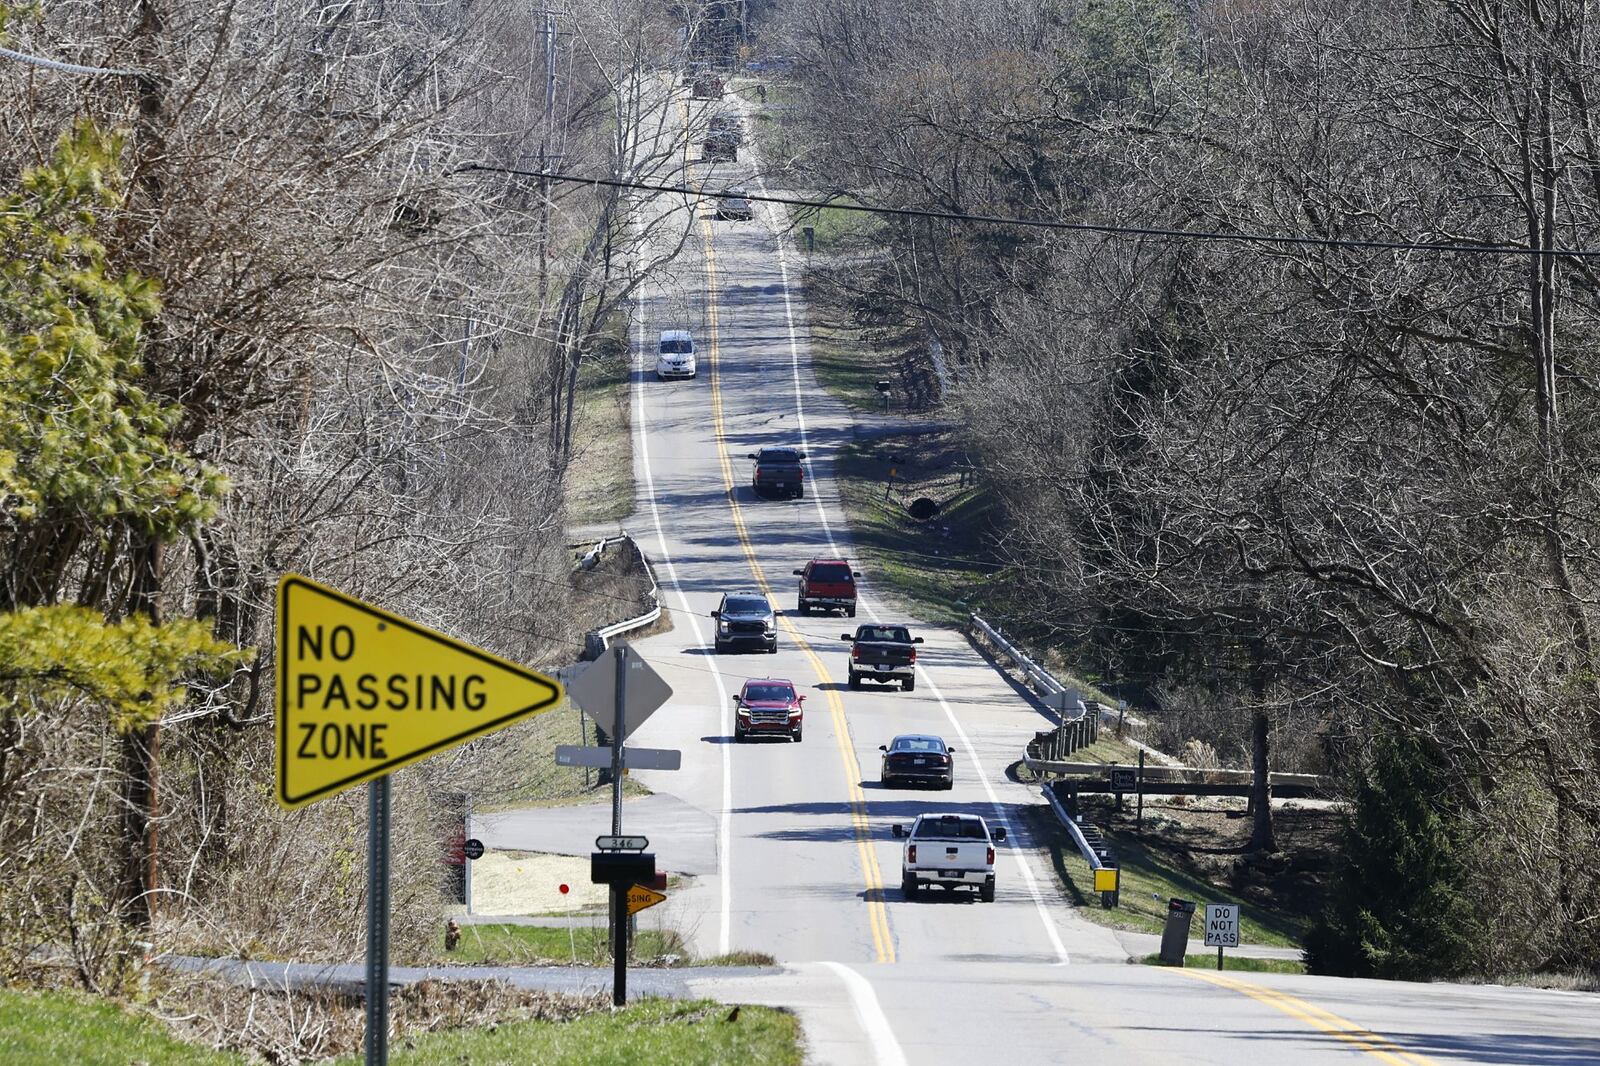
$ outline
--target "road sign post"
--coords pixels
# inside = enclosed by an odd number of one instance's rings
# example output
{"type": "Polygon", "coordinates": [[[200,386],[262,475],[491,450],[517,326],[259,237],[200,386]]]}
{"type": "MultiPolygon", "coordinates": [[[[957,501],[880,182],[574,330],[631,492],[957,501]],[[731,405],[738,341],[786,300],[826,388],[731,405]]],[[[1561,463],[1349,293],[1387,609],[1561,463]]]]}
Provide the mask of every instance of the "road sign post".
{"type": "Polygon", "coordinates": [[[390,778],[384,776],[368,782],[368,893],[366,913],[367,961],[365,980],[365,1023],[364,1046],[366,1066],[387,1066],[389,941],[390,837],[390,778]]]}
{"type": "Polygon", "coordinates": [[[1204,913],[1205,945],[1217,947],[1217,970],[1223,970],[1223,951],[1225,947],[1237,948],[1239,944],[1239,932],[1241,909],[1238,904],[1205,904],[1204,913]]]}
{"type": "MultiPolygon", "coordinates": [[[[628,646],[619,642],[616,646],[616,665],[614,714],[611,732],[612,816],[612,836],[620,836],[622,832],[621,806],[622,790],[622,747],[626,721],[626,691],[628,646]]],[[[626,1005],[626,967],[628,954],[627,939],[629,924],[626,920],[626,885],[613,884],[610,909],[613,928],[614,978],[613,1002],[615,1006],[626,1005]]]]}

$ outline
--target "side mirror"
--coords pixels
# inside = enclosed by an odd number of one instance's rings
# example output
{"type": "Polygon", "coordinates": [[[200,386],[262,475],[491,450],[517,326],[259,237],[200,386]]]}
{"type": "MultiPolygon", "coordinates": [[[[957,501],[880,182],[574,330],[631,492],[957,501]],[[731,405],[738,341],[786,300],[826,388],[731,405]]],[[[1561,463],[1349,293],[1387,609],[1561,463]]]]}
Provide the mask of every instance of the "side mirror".
{"type": "Polygon", "coordinates": [[[799,576],[804,576],[804,569],[796,569],[792,571],[794,575],[799,576]]]}
{"type": "Polygon", "coordinates": [[[709,615],[714,619],[720,619],[721,615],[721,610],[713,610],[709,615]]]}
{"type": "Polygon", "coordinates": [[[808,697],[805,695],[799,695],[797,698],[798,702],[803,704],[808,697]]]}
{"type": "Polygon", "coordinates": [[[858,577],[862,576],[860,571],[852,570],[851,572],[853,577],[858,577]]]}
{"type": "Polygon", "coordinates": [[[748,453],[746,457],[753,460],[758,458],[758,453],[748,453]]]}
{"type": "Polygon", "coordinates": [[[739,702],[740,698],[739,694],[736,693],[731,695],[731,700],[736,704],[739,702]]]}
{"type": "Polygon", "coordinates": [[[1003,842],[1006,840],[1007,830],[1003,827],[996,827],[993,832],[993,836],[996,842],[1003,842]]]}
{"type": "Polygon", "coordinates": [[[923,644],[925,639],[920,637],[916,637],[912,639],[912,643],[917,644],[923,644]]]}
{"type": "Polygon", "coordinates": [[[951,755],[956,754],[959,750],[952,747],[947,747],[946,752],[951,755]]]}
{"type": "Polygon", "coordinates": [[[904,828],[902,824],[897,823],[892,825],[892,833],[895,838],[902,838],[904,835],[904,828]]]}
{"type": "Polygon", "coordinates": [[[886,752],[888,750],[886,745],[879,745],[878,750],[886,752]]]}
{"type": "Polygon", "coordinates": [[[840,639],[848,641],[853,641],[854,639],[853,634],[845,633],[840,635],[840,639]]]}

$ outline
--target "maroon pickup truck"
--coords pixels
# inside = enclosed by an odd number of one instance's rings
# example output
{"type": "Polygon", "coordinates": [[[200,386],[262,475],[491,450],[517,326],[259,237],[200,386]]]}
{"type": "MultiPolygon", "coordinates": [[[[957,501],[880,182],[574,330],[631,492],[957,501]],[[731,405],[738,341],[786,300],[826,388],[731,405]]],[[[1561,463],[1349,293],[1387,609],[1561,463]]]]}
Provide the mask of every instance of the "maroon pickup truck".
{"type": "Polygon", "coordinates": [[[857,594],[855,578],[860,576],[845,560],[817,558],[811,561],[802,569],[793,570],[800,579],[798,586],[798,611],[803,615],[809,615],[812,609],[841,610],[850,618],[856,615],[857,594]]]}

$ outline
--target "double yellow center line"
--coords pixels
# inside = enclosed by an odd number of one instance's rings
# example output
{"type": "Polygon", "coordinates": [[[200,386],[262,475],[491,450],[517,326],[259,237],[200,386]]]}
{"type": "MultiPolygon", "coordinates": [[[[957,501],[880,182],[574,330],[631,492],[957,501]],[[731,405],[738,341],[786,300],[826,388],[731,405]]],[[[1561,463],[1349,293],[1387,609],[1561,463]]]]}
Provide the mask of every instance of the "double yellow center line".
{"type": "Polygon", "coordinates": [[[1174,972],[1237,992],[1282,1011],[1320,1031],[1369,1054],[1392,1066],[1436,1066],[1433,1060],[1424,1055],[1409,1051],[1380,1035],[1295,996],[1211,971],[1185,968],[1174,972]]]}
{"type": "MultiPolygon", "coordinates": [[[[868,916],[877,961],[884,964],[896,961],[894,943],[882,894],[884,880],[875,854],[864,793],[860,786],[861,770],[854,751],[843,703],[824,663],[790,619],[780,614],[778,623],[808,659],[826,695],[834,725],[835,737],[846,781],[851,820],[865,885],[868,916]]],[[[735,530],[753,577],[768,600],[775,599],[753,547],[737,496],[737,484],[727,445],[720,384],[720,357],[714,233],[709,218],[700,216],[704,244],[707,321],[707,342],[713,427],[718,443],[718,454],[735,530]]]]}

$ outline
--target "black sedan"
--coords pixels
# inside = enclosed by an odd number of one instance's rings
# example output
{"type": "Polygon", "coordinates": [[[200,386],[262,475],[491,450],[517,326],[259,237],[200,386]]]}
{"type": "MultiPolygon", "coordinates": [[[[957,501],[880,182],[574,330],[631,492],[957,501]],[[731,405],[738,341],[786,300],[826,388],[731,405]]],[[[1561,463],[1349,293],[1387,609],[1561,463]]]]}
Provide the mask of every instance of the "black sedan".
{"type": "Polygon", "coordinates": [[[741,188],[730,188],[719,198],[715,216],[720,220],[741,221],[752,221],[754,217],[754,209],[746,191],[741,188]]]}
{"type": "Polygon", "coordinates": [[[905,783],[931,784],[947,790],[953,787],[953,756],[955,749],[948,747],[941,737],[931,735],[909,734],[896,737],[889,745],[880,745],[880,751],[884,752],[880,773],[880,779],[884,787],[897,787],[905,783]]]}

